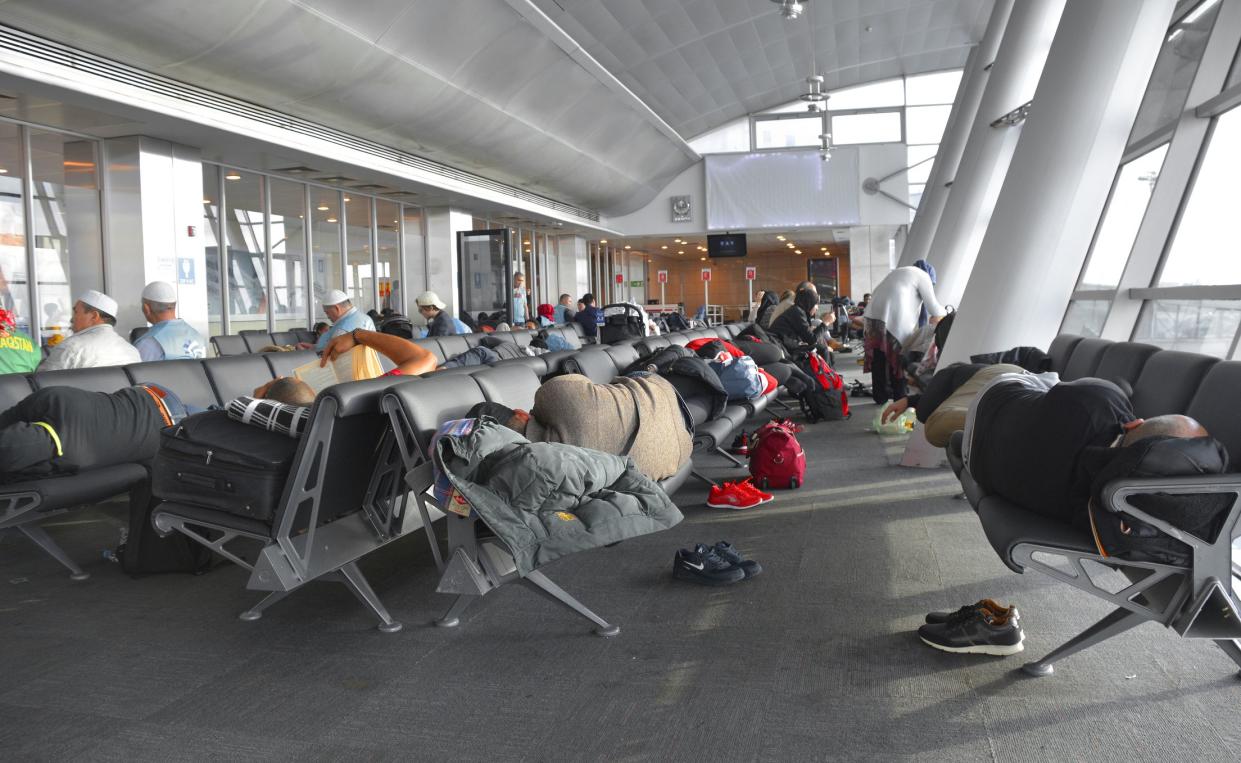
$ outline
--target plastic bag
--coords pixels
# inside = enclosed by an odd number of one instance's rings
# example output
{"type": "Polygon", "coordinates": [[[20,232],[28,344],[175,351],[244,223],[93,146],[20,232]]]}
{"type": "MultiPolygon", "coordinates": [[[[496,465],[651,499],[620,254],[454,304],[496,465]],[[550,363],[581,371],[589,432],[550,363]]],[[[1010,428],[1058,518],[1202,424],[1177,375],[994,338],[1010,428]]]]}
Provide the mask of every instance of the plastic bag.
{"type": "Polygon", "coordinates": [[[882,422],[883,413],[887,406],[880,405],[872,421],[871,430],[881,435],[895,435],[906,434],[914,429],[916,422],[916,412],[914,408],[908,408],[887,423],[882,422]]]}

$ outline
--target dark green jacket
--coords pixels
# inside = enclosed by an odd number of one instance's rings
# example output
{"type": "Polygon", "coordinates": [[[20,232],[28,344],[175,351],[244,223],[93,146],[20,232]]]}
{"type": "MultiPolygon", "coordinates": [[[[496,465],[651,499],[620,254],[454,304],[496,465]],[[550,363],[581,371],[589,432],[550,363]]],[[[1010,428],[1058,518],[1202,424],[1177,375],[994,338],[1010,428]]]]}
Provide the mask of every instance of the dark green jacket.
{"type": "Polygon", "coordinates": [[[681,513],[659,486],[635,468],[632,460],[581,447],[556,443],[534,443],[485,416],[472,434],[462,437],[443,437],[436,448],[450,482],[513,553],[518,572],[523,575],[559,557],[672,527],[683,519],[681,513]]]}

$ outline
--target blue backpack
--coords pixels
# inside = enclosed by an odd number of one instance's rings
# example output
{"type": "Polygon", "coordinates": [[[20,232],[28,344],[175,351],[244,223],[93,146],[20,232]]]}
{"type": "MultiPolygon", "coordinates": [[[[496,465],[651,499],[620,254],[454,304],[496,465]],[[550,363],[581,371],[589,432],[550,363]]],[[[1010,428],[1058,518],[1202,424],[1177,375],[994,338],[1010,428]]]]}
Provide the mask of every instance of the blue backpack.
{"type": "Polygon", "coordinates": [[[730,400],[747,400],[754,399],[762,395],[766,388],[766,379],[760,374],[757,366],[751,357],[746,356],[731,359],[729,363],[710,362],[712,369],[716,371],[730,400]]]}

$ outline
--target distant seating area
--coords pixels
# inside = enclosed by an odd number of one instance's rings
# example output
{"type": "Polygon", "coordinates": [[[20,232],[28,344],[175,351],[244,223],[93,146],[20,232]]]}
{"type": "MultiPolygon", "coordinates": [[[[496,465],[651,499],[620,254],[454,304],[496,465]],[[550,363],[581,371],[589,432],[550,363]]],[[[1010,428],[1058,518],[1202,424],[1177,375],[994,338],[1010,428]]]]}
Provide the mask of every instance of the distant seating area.
{"type": "MultiPolygon", "coordinates": [[[[217,356],[232,356],[259,352],[263,347],[274,345],[295,345],[301,342],[314,343],[317,339],[312,331],[303,329],[271,333],[259,330],[244,330],[236,335],[224,335],[212,336],[210,340],[217,356]]],[[[440,362],[451,356],[478,345],[480,337],[489,336],[510,340],[523,347],[527,347],[536,333],[525,328],[504,332],[483,332],[417,340],[422,345],[432,351],[440,362]],[[464,340],[464,347],[459,340],[464,340]]],[[[551,326],[546,331],[563,337],[573,348],[579,348],[586,343],[581,326],[576,324],[551,326]]]]}

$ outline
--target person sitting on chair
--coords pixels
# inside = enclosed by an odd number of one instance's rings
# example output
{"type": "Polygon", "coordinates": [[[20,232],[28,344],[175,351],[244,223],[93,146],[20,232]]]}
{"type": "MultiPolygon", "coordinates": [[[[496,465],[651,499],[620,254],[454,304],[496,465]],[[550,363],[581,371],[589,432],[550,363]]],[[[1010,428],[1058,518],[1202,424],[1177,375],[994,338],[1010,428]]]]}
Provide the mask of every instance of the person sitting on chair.
{"type": "Polygon", "coordinates": [[[73,306],[71,324],[74,334],[52,348],[38,367],[39,371],[120,365],[141,362],[140,352],[115,332],[118,303],[106,294],[93,290],[88,290],[82,294],[73,306]]]}

